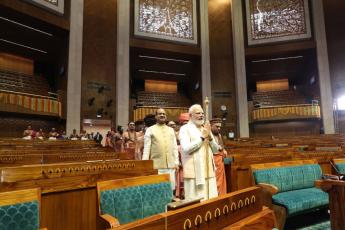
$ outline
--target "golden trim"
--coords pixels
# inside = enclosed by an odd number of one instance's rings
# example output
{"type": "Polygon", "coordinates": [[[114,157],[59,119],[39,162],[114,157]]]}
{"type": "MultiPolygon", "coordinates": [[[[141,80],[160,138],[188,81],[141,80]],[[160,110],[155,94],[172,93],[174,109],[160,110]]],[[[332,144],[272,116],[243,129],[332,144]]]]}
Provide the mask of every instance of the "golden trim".
{"type": "Polygon", "coordinates": [[[238,208],[239,209],[244,207],[243,201],[240,199],[238,202],[237,206],[238,208]]]}
{"type": "Polygon", "coordinates": [[[217,207],[214,213],[214,217],[216,218],[220,217],[221,213],[220,209],[218,208],[217,207]]]}
{"type": "Polygon", "coordinates": [[[224,215],[229,213],[229,209],[228,205],[224,205],[223,209],[223,213],[224,215]],[[225,211],[226,208],[226,213],[225,211]]]}
{"type": "Polygon", "coordinates": [[[209,211],[207,211],[205,215],[205,222],[211,221],[212,217],[212,213],[209,211]]]}
{"type": "Polygon", "coordinates": [[[197,215],[194,221],[195,226],[198,226],[202,224],[202,219],[201,215],[197,215]],[[200,220],[200,222],[197,221],[200,220]]]}
{"type": "Polygon", "coordinates": [[[248,197],[246,197],[245,200],[244,204],[245,202],[245,206],[246,206],[250,205],[250,201],[248,197]]]}
{"type": "Polygon", "coordinates": [[[256,202],[256,198],[254,194],[253,196],[252,194],[251,201],[252,204],[256,202]]]}
{"type": "Polygon", "coordinates": [[[186,219],[184,222],[184,229],[183,227],[184,230],[191,229],[192,228],[192,224],[190,219],[186,219]],[[188,229],[186,226],[187,222],[188,224],[188,229]]]}
{"type": "Polygon", "coordinates": [[[231,209],[229,210],[234,211],[238,208],[236,208],[236,204],[237,203],[233,202],[231,204],[231,209]],[[234,207],[234,208],[233,209],[233,207],[234,207]]]}

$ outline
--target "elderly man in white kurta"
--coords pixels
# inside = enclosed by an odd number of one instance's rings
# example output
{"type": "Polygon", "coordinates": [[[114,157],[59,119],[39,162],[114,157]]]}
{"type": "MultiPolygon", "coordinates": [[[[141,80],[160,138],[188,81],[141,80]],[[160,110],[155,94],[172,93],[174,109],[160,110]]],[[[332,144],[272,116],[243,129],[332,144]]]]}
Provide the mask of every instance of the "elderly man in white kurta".
{"type": "Polygon", "coordinates": [[[143,160],[153,160],[154,169],[158,169],[158,174],[169,174],[173,191],[175,188],[175,171],[179,165],[178,154],[178,150],[175,132],[172,128],[166,125],[166,119],[167,121],[166,113],[164,109],[158,109],[156,112],[156,117],[157,123],[146,130],[144,138],[144,143],[143,160]]]}
{"type": "Polygon", "coordinates": [[[202,107],[199,105],[192,105],[189,110],[190,119],[188,123],[181,127],[179,135],[182,149],[182,156],[184,179],[185,199],[193,199],[202,198],[205,200],[218,196],[215,174],[215,168],[213,158],[213,153],[218,151],[219,147],[214,140],[209,122],[204,122],[204,113],[202,107]]]}

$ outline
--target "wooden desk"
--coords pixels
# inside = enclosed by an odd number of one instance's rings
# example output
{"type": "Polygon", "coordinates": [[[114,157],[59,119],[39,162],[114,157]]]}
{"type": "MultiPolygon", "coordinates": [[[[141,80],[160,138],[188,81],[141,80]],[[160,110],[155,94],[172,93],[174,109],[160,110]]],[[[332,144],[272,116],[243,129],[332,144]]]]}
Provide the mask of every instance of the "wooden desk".
{"type": "Polygon", "coordinates": [[[342,230],[344,229],[345,219],[345,206],[344,208],[345,200],[345,182],[343,181],[331,180],[319,180],[315,182],[316,187],[318,187],[329,194],[329,203],[331,218],[331,229],[334,230],[342,230]]]}
{"type": "Polygon", "coordinates": [[[260,227],[259,230],[270,230],[276,226],[276,220],[273,211],[263,206],[260,188],[256,187],[252,187],[231,193],[196,204],[176,210],[163,213],[130,223],[112,229],[123,230],[121,229],[144,230],[158,230],[167,229],[171,230],[190,229],[210,229],[214,230],[227,229],[227,230],[254,229],[250,227],[260,227]]]}
{"type": "Polygon", "coordinates": [[[0,176],[1,180],[0,187],[0,191],[11,191],[16,189],[41,188],[42,193],[41,202],[41,224],[51,230],[69,230],[82,229],[89,230],[102,229],[97,221],[98,213],[96,182],[106,180],[119,179],[138,176],[157,174],[157,170],[153,169],[153,161],[114,161],[112,162],[84,162],[59,164],[35,165],[0,168],[0,176]]]}

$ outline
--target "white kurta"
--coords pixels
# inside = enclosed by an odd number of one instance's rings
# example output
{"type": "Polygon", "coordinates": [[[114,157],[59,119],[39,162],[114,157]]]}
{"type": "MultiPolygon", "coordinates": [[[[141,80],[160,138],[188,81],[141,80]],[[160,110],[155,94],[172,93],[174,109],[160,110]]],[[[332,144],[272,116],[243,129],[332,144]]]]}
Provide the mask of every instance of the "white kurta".
{"type": "Polygon", "coordinates": [[[209,199],[218,196],[216,181],[215,176],[215,168],[213,160],[213,153],[217,151],[219,147],[214,140],[214,139],[206,146],[201,137],[201,130],[190,120],[186,125],[182,126],[179,134],[182,151],[182,158],[184,174],[184,181],[185,199],[194,199],[198,198],[203,197],[203,199],[209,199]]]}

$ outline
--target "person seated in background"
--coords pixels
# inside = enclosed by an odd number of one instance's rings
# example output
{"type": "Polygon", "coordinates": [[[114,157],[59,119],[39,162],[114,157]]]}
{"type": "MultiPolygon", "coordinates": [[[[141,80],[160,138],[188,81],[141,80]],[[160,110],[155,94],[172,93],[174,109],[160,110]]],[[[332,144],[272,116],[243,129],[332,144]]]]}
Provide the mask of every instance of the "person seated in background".
{"type": "Polygon", "coordinates": [[[103,137],[98,131],[94,136],[93,139],[96,143],[101,144],[103,137]]]}
{"type": "Polygon", "coordinates": [[[23,139],[30,140],[34,137],[35,137],[35,133],[30,124],[25,131],[24,129],[23,135],[23,139]]]}
{"type": "Polygon", "coordinates": [[[77,133],[76,129],[73,129],[73,131],[71,135],[70,136],[70,140],[78,140],[79,139],[79,135],[77,133]]]}
{"type": "Polygon", "coordinates": [[[49,133],[49,140],[56,140],[59,135],[59,134],[54,127],[53,127],[49,133]]]}
{"type": "Polygon", "coordinates": [[[38,132],[37,131],[35,137],[38,139],[43,140],[45,137],[45,133],[44,133],[42,128],[40,128],[38,132]]]}
{"type": "Polygon", "coordinates": [[[89,136],[85,130],[82,130],[80,134],[80,140],[89,140],[89,136]]]}
{"type": "Polygon", "coordinates": [[[62,140],[66,140],[67,138],[66,131],[62,131],[58,137],[57,138],[57,139],[62,140]]]}

